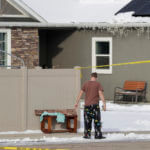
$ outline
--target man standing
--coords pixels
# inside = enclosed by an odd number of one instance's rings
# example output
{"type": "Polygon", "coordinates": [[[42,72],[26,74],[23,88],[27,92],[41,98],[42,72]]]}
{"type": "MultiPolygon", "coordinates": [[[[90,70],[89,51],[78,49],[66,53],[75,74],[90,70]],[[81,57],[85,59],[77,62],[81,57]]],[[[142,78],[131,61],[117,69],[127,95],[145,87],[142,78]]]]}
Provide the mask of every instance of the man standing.
{"type": "Polygon", "coordinates": [[[101,139],[103,138],[101,130],[101,119],[99,103],[99,97],[100,97],[103,103],[103,108],[105,112],[106,110],[106,106],[105,99],[103,93],[103,89],[100,83],[96,81],[97,79],[97,73],[93,73],[92,72],[90,81],[85,82],[80,92],[75,105],[75,109],[79,108],[78,107],[79,102],[83,93],[85,92],[85,98],[84,115],[84,138],[85,138],[89,139],[91,136],[92,123],[92,119],[94,119],[95,135],[95,139],[101,139]]]}

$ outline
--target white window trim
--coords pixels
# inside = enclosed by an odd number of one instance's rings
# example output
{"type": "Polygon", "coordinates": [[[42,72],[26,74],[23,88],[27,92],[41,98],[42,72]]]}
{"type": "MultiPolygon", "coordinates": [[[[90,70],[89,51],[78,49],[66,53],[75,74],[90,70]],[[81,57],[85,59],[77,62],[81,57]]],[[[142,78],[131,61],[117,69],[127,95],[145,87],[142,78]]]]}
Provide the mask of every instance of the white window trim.
{"type": "MultiPolygon", "coordinates": [[[[112,37],[93,37],[92,40],[92,72],[96,72],[102,74],[112,74],[112,37]],[[110,55],[109,53],[110,57],[110,65],[109,63],[110,67],[109,70],[103,69],[96,69],[96,55],[97,57],[96,52],[96,46],[95,48],[96,44],[95,43],[99,41],[106,41],[104,42],[108,41],[110,44],[110,55]]],[[[102,56],[107,56],[105,55],[99,55],[102,56]]]]}
{"type": "MultiPolygon", "coordinates": [[[[7,35],[7,66],[11,66],[11,29],[0,29],[0,33],[6,33],[7,35]]],[[[6,67],[9,68],[11,67],[6,67]]]]}

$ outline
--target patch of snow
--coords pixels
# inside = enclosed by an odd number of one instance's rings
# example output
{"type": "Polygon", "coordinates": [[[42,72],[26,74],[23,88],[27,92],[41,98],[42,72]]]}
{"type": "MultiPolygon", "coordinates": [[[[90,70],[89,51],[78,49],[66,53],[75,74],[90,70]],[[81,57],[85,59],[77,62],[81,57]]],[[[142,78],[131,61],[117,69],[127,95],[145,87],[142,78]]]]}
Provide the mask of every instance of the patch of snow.
{"type": "Polygon", "coordinates": [[[119,133],[121,134],[107,134],[108,140],[113,141],[118,140],[119,141],[123,141],[128,140],[126,141],[131,140],[144,140],[145,139],[150,140],[150,135],[148,134],[134,134],[136,133],[123,134],[119,133]]]}
{"type": "Polygon", "coordinates": [[[138,134],[132,133],[126,134],[118,133],[120,134],[116,133],[112,133],[114,134],[105,134],[106,139],[102,139],[98,140],[99,139],[94,139],[93,135],[91,139],[84,139],[82,136],[78,137],[65,138],[64,136],[64,138],[52,137],[46,137],[44,136],[43,138],[37,139],[26,138],[22,139],[0,139],[0,144],[2,145],[8,143],[10,144],[8,145],[14,145],[14,144],[18,145],[22,145],[24,144],[29,145],[34,143],[35,144],[42,143],[46,144],[44,143],[60,144],[65,143],[63,144],[68,143],[66,144],[71,143],[78,143],[101,142],[118,141],[128,141],[145,140],[150,140],[150,134],[138,134]]]}
{"type": "Polygon", "coordinates": [[[113,21],[113,22],[117,24],[117,23],[121,24],[126,23],[150,23],[150,17],[137,17],[131,16],[135,13],[133,12],[128,12],[124,13],[119,13],[118,15],[114,16],[113,21]]]}
{"type": "MultiPolygon", "coordinates": [[[[118,104],[111,102],[107,102],[107,111],[117,111],[117,112],[119,111],[126,112],[124,111],[129,112],[150,112],[150,105],[148,104],[118,104]]],[[[83,109],[84,107],[84,102],[81,102],[80,105],[80,109],[83,109]]],[[[101,101],[100,102],[100,108],[102,108],[102,104],[103,105],[101,101]]]]}
{"type": "MultiPolygon", "coordinates": [[[[128,112],[150,112],[150,105],[148,104],[144,105],[146,104],[123,104],[119,105],[121,104],[116,104],[111,102],[107,102],[107,111],[115,111],[119,112],[117,111],[128,112]]],[[[102,106],[102,103],[100,103],[100,106],[102,106]]]]}
{"type": "Polygon", "coordinates": [[[150,126],[150,121],[148,120],[138,120],[135,122],[137,125],[141,125],[141,126],[145,127],[145,126],[149,128],[150,126]]]}
{"type": "MultiPolygon", "coordinates": [[[[93,136],[92,137],[92,138],[88,140],[90,142],[91,140],[91,142],[95,141],[95,142],[98,141],[96,142],[105,141],[118,141],[133,140],[141,140],[141,139],[143,140],[150,139],[150,134],[139,134],[131,133],[127,134],[119,133],[120,134],[116,133],[111,133],[113,134],[106,134],[104,135],[106,138],[107,139],[95,140],[93,136]]],[[[83,142],[87,142],[87,140],[88,139],[84,139],[81,135],[81,137],[63,138],[58,138],[54,137],[50,138],[44,137],[43,139],[39,139],[49,143],[51,142],[52,143],[63,143],[61,142],[69,143],[73,143],[77,142],[81,143],[83,142]]]]}
{"type": "Polygon", "coordinates": [[[80,3],[87,4],[93,4],[106,3],[111,3],[109,2],[114,3],[122,3],[123,2],[128,3],[132,0],[104,0],[106,1],[102,0],[80,0],[80,3]]]}
{"type": "MultiPolygon", "coordinates": [[[[101,111],[102,121],[102,131],[105,132],[122,132],[141,131],[150,131],[150,116],[149,118],[150,110],[150,105],[148,104],[146,105],[142,104],[136,105],[138,104],[126,105],[125,104],[123,105],[116,104],[109,102],[107,102],[107,112],[101,111]]],[[[77,131],[82,132],[83,132],[84,128],[83,108],[83,104],[84,104],[82,101],[81,106],[81,112],[80,116],[81,120],[80,125],[81,128],[77,131]]],[[[100,103],[100,107],[102,108],[102,103],[100,103]]],[[[92,129],[93,131],[95,130],[93,129],[92,129]]]]}

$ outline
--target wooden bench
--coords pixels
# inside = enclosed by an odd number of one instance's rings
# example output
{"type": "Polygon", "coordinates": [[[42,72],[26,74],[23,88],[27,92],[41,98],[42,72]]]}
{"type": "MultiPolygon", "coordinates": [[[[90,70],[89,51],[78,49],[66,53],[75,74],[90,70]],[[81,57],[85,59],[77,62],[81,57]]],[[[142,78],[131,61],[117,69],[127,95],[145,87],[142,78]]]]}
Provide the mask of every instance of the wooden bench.
{"type": "Polygon", "coordinates": [[[144,81],[126,81],[124,82],[124,86],[123,88],[117,87],[115,88],[114,95],[114,102],[120,101],[120,99],[124,101],[138,102],[138,98],[140,97],[142,99],[140,100],[145,102],[146,100],[146,82],[144,81]]]}
{"type": "Polygon", "coordinates": [[[60,132],[67,132],[76,133],[77,131],[77,114],[75,110],[73,109],[67,109],[63,110],[35,110],[35,115],[37,116],[41,116],[41,114],[45,111],[50,113],[54,113],[57,112],[61,113],[65,115],[66,123],[66,129],[64,130],[53,130],[52,127],[52,119],[55,118],[56,120],[56,116],[45,116],[43,117],[43,121],[41,123],[41,130],[45,133],[60,132]],[[75,121],[74,122],[74,126],[75,127],[71,128],[71,120],[75,121]],[[48,123],[48,128],[45,127],[45,124],[48,123]]]}

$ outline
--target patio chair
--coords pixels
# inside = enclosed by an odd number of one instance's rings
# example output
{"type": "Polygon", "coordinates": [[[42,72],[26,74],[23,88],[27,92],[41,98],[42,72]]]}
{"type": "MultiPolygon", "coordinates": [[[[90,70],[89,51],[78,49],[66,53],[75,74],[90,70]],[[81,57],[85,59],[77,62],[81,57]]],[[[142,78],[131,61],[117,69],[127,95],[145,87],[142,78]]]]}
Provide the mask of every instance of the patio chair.
{"type": "Polygon", "coordinates": [[[114,95],[114,102],[124,101],[125,103],[125,101],[132,102],[132,103],[135,102],[137,103],[139,99],[140,100],[144,102],[146,102],[146,85],[147,85],[145,81],[125,81],[124,84],[123,88],[117,87],[115,88],[114,95]]]}

